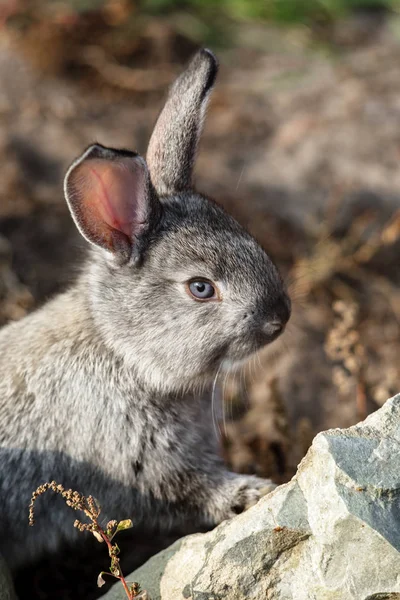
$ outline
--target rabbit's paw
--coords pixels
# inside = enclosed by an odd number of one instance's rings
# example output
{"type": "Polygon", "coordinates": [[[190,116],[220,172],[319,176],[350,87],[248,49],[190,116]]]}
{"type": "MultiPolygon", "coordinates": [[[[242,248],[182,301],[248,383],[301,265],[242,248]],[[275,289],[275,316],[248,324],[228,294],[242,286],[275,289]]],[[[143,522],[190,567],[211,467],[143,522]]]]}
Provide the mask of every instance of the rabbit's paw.
{"type": "Polygon", "coordinates": [[[226,519],[229,519],[241,513],[257,503],[260,498],[273,490],[277,486],[270,480],[251,475],[235,475],[228,480],[225,485],[214,498],[214,503],[215,510],[213,511],[216,522],[220,522],[226,519]]]}
{"type": "Polygon", "coordinates": [[[246,475],[236,478],[233,496],[232,496],[230,508],[233,514],[239,514],[257,503],[260,498],[273,490],[277,486],[270,480],[261,478],[254,476],[244,476],[246,475]]]}

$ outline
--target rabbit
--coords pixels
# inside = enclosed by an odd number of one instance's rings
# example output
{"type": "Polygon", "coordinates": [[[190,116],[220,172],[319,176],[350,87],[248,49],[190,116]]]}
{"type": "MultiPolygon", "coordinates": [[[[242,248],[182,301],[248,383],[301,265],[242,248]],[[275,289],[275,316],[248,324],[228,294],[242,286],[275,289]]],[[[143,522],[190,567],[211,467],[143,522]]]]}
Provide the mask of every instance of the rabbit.
{"type": "Polygon", "coordinates": [[[172,86],[151,137],[146,160],[134,152],[92,144],[72,163],[65,177],[64,194],[75,224],[88,243],[89,255],[74,285],[20,321],[6,325],[0,332],[0,551],[13,569],[29,563],[44,553],[56,551],[64,541],[74,542],[79,534],[72,524],[77,515],[52,493],[36,502],[36,526],[28,528],[28,506],[32,491],[51,479],[96,498],[102,506],[104,519],[128,519],[147,528],[210,528],[248,508],[274,486],[270,480],[229,472],[218,455],[209,410],[200,391],[211,384],[219,371],[240,363],[281,334],[290,316],[290,301],[278,270],[260,245],[223,208],[193,189],[192,180],[196,151],[210,94],[219,67],[213,52],[202,48],[172,86]]]}

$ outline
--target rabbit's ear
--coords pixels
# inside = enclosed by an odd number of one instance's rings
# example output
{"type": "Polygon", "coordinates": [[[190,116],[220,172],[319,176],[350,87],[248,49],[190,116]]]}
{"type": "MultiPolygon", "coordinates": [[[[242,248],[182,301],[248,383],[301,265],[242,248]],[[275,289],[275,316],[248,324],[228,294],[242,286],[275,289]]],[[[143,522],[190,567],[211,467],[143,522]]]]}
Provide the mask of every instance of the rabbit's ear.
{"type": "Polygon", "coordinates": [[[208,49],[202,49],[194,57],[188,67],[175,82],[170,91],[165,105],[158,118],[148,147],[147,160],[152,181],[155,188],[160,195],[182,191],[191,187],[194,161],[198,142],[201,132],[209,95],[214,83],[218,68],[216,57],[208,49]]]}
{"type": "Polygon", "coordinates": [[[137,253],[137,248],[144,234],[154,226],[160,209],[160,204],[152,189],[147,167],[143,158],[133,152],[111,149],[96,144],[91,146],[72,164],[65,177],[64,186],[65,196],[76,225],[83,236],[91,243],[117,256],[121,260],[128,260],[137,253]]]}

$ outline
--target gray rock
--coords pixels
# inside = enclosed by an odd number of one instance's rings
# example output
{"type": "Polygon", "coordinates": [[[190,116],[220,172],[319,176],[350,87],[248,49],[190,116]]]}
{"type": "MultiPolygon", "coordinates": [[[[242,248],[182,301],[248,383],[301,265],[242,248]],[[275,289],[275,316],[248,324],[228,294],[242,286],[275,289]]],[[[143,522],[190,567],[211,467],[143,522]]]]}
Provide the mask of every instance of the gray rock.
{"type": "Polygon", "coordinates": [[[10,574],[3,558],[0,555],[0,600],[17,600],[11,578],[10,574]]]}
{"type": "MultiPolygon", "coordinates": [[[[138,581],[149,593],[153,600],[242,600],[257,599],[290,600],[379,600],[400,599],[400,394],[362,423],[345,430],[333,429],[318,435],[291,482],[276,489],[245,513],[230,521],[226,521],[209,533],[188,536],[154,557],[130,576],[129,581],[138,581]]],[[[118,584],[104,597],[108,600],[124,599],[122,588],[118,584]]]]}

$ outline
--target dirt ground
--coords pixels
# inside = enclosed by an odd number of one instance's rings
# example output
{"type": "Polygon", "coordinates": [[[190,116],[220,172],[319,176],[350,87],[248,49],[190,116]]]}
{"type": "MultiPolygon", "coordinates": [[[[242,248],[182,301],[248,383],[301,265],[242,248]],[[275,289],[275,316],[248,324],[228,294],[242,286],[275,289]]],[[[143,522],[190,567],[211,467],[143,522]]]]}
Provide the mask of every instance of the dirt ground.
{"type": "MultiPolygon", "coordinates": [[[[291,477],[317,432],[332,427],[348,427],[379,407],[399,389],[400,268],[400,18],[369,16],[348,19],[329,33],[329,44],[313,41],[302,29],[284,30],[253,24],[242,25],[237,45],[220,53],[221,71],[210,109],[198,161],[197,188],[211,195],[245,224],[279,265],[288,283],[294,306],[292,322],[282,339],[255,359],[245,371],[219,382],[219,391],[226,409],[220,420],[221,450],[234,471],[257,473],[283,483],[291,477]]],[[[99,44],[102,23],[89,45],[84,31],[94,23],[80,23],[73,37],[49,24],[33,25],[23,33],[8,26],[0,31],[0,325],[24,315],[71,282],[85,252],[62,198],[62,176],[70,161],[94,139],[109,146],[132,147],[143,153],[167,85],[196,47],[161,20],[152,19],[132,46],[119,53],[116,65],[106,44],[99,44]]],[[[68,554],[60,560],[44,563],[21,575],[17,586],[22,598],[62,598],[96,598],[94,575],[102,568],[89,564],[76,575],[76,562],[91,562],[68,554]]],[[[155,550],[147,540],[143,557],[155,550]]]]}

